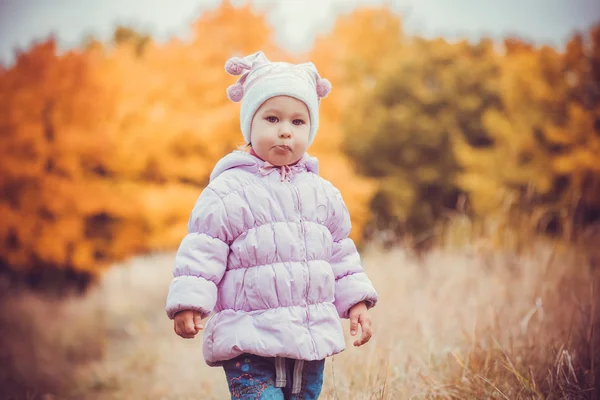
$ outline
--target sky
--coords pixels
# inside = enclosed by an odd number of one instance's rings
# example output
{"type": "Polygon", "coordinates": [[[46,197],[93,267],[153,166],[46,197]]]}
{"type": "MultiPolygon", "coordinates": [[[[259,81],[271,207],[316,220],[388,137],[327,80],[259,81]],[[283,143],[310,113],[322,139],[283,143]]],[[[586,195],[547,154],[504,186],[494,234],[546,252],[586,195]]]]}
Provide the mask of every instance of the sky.
{"type": "MultiPolygon", "coordinates": [[[[405,30],[410,34],[417,34],[428,37],[443,36],[452,39],[463,37],[476,40],[483,35],[499,38],[509,35],[522,37],[540,44],[562,46],[575,30],[587,30],[591,25],[600,21],[600,5],[598,0],[277,0],[253,0],[255,7],[266,12],[275,29],[277,43],[290,50],[301,52],[310,49],[316,35],[327,32],[332,27],[337,15],[348,12],[359,5],[373,5],[385,3],[403,16],[405,30]]],[[[187,38],[190,25],[203,11],[215,7],[221,0],[0,0],[0,63],[10,65],[14,60],[15,49],[25,50],[35,41],[54,33],[61,49],[76,47],[89,33],[100,39],[109,39],[117,24],[128,25],[151,34],[159,42],[174,36],[187,38]]],[[[231,0],[235,4],[245,0],[231,0]]]]}

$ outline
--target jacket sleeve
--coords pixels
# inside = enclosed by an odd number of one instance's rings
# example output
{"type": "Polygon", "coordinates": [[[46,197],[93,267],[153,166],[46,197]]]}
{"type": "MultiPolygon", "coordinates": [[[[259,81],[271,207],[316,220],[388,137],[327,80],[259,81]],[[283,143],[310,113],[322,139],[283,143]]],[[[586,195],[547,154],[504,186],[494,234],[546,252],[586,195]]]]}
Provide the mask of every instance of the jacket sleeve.
{"type": "Polygon", "coordinates": [[[225,273],[227,261],[230,249],[231,231],[222,199],[208,186],[200,195],[192,211],[188,224],[188,233],[183,239],[176,254],[173,272],[173,278],[170,284],[166,302],[166,311],[169,318],[173,319],[176,313],[183,310],[195,310],[200,312],[204,319],[214,308],[217,298],[217,286],[225,273]]]}
{"type": "Polygon", "coordinates": [[[353,241],[349,236],[351,229],[350,215],[339,190],[335,189],[332,199],[333,203],[333,213],[328,224],[334,240],[332,254],[330,262],[335,276],[335,297],[334,304],[341,318],[349,318],[348,314],[351,307],[364,300],[368,308],[374,307],[378,300],[378,294],[362,267],[360,256],[353,241]]]}

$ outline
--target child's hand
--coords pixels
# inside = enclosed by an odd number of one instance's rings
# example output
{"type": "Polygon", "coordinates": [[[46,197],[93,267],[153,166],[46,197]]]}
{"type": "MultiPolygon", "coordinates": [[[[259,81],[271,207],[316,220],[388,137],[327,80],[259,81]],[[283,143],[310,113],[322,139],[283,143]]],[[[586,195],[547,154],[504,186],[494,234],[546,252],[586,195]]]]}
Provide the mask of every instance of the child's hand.
{"type": "Polygon", "coordinates": [[[202,320],[200,312],[192,310],[184,310],[179,312],[175,315],[174,322],[174,327],[175,333],[183,338],[194,338],[197,333],[203,329],[203,325],[201,321],[202,320]]]}
{"type": "Polygon", "coordinates": [[[354,342],[354,346],[358,347],[368,342],[372,336],[371,323],[371,318],[367,309],[365,302],[360,302],[355,305],[349,310],[350,326],[350,332],[352,336],[356,336],[358,324],[360,324],[362,333],[360,339],[354,342]]]}

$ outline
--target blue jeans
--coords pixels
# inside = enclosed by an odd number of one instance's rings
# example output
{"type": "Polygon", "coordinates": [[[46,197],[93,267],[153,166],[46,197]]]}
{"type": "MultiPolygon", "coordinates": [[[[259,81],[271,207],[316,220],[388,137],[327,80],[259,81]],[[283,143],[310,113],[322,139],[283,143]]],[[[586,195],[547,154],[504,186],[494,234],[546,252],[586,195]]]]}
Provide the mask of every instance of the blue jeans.
{"type": "Polygon", "coordinates": [[[290,359],[262,357],[249,354],[243,354],[235,358],[225,361],[223,365],[231,394],[231,399],[256,400],[315,400],[319,397],[322,387],[325,360],[309,361],[301,361],[290,359]]]}

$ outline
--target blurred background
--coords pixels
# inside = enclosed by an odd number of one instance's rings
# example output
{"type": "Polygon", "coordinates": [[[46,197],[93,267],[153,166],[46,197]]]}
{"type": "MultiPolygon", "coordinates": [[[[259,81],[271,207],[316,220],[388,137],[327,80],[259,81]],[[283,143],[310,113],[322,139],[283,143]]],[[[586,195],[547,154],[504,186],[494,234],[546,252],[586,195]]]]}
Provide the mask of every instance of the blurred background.
{"type": "Polygon", "coordinates": [[[331,81],[334,89],[321,105],[321,126],[309,153],[320,158],[322,175],[340,188],[353,218],[353,235],[382,300],[374,311],[375,337],[366,348],[348,350],[328,361],[323,399],[477,398],[598,399],[600,352],[598,274],[600,259],[600,6],[593,0],[472,1],[416,0],[238,1],[230,0],[45,2],[2,0],[0,10],[0,399],[223,399],[229,396],[220,370],[203,365],[200,338],[188,342],[176,337],[163,309],[175,251],[186,232],[187,218],[216,161],[244,142],[239,129],[239,105],[228,101],[225,88],[236,81],[223,70],[226,59],[263,50],[269,59],[315,63],[321,75],[331,81]]]}

